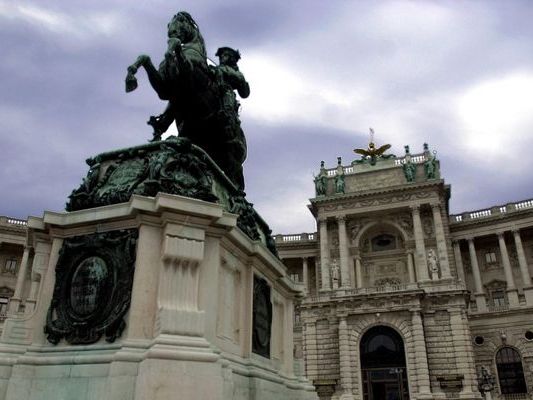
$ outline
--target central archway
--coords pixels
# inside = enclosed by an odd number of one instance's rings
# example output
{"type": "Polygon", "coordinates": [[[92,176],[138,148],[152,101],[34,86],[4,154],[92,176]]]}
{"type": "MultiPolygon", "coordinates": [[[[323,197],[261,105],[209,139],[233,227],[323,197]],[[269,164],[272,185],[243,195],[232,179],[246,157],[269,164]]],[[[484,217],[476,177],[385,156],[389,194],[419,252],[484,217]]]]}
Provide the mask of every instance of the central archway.
{"type": "Polygon", "coordinates": [[[384,326],[377,326],[368,330],[363,336],[360,343],[361,370],[362,374],[364,400],[408,400],[409,396],[404,345],[402,338],[394,329],[384,326]]]}

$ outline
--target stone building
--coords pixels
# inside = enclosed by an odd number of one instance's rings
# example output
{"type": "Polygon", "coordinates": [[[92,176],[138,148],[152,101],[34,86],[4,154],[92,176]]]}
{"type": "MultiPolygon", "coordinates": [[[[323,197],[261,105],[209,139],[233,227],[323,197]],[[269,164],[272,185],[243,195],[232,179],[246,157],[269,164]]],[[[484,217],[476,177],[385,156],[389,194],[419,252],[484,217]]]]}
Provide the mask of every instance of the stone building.
{"type": "MultiPolygon", "coordinates": [[[[321,399],[480,399],[479,384],[494,388],[490,395],[495,399],[533,399],[533,297],[533,199],[449,216],[450,188],[441,177],[439,162],[425,145],[423,153],[394,157],[372,154],[347,166],[340,163],[329,170],[323,165],[315,182],[318,195],[311,200],[310,209],[319,227],[318,232],[275,236],[277,248],[294,281],[299,282],[305,294],[294,314],[295,367],[303,370],[315,386],[321,399]],[[483,368],[489,375],[480,380],[483,368]]],[[[0,216],[0,327],[7,314],[32,315],[51,244],[43,236],[27,234],[26,221],[0,216]]]]}
{"type": "Polygon", "coordinates": [[[27,278],[26,274],[19,274],[20,267],[25,256],[27,260],[29,252],[25,252],[26,234],[26,221],[4,216],[0,216],[0,332],[4,321],[8,313],[8,306],[10,307],[10,311],[19,306],[20,302],[23,280],[27,278]]]}
{"type": "Polygon", "coordinates": [[[533,301],[531,276],[533,272],[533,200],[523,201],[455,215],[449,215],[450,186],[440,177],[440,164],[425,144],[423,153],[411,155],[408,146],[404,157],[370,154],[344,167],[339,159],[336,168],[326,169],[324,163],[315,181],[317,194],[309,207],[317,222],[318,232],[275,236],[278,250],[293,279],[303,285],[306,294],[295,312],[295,356],[301,360],[307,376],[314,384],[321,399],[480,399],[479,382],[486,389],[495,388],[488,396],[498,399],[533,399],[533,301]],[[479,380],[483,368],[486,376],[479,380]]]}

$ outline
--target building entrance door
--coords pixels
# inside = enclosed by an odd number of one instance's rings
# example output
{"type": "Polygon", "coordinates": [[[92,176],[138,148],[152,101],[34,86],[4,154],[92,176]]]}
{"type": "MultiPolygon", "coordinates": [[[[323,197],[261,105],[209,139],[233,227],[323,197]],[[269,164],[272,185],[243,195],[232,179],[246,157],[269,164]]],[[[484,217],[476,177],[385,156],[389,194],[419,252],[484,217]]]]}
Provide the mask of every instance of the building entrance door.
{"type": "Polygon", "coordinates": [[[360,347],[364,400],[409,400],[408,384],[403,341],[397,332],[390,328],[382,326],[378,326],[371,329],[363,336],[360,347]]]}

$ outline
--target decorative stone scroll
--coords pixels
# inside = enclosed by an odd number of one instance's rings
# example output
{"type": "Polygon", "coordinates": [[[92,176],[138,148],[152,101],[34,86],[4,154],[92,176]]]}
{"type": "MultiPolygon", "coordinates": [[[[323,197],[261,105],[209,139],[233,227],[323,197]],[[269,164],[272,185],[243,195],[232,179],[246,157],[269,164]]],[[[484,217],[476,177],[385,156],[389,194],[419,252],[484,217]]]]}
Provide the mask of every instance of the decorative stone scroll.
{"type": "Polygon", "coordinates": [[[50,343],[57,344],[63,337],[69,344],[90,344],[96,342],[104,335],[109,343],[120,336],[125,327],[124,316],[129,308],[133,281],[136,243],[138,234],[137,230],[122,230],[68,238],[64,241],[56,267],[56,281],[52,301],[48,311],[45,332],[50,343]]]}
{"type": "Polygon", "coordinates": [[[271,335],[272,319],[272,305],[270,293],[271,290],[266,280],[257,276],[254,276],[253,303],[253,319],[252,342],[252,351],[255,353],[267,358],[270,358],[271,335]]]}

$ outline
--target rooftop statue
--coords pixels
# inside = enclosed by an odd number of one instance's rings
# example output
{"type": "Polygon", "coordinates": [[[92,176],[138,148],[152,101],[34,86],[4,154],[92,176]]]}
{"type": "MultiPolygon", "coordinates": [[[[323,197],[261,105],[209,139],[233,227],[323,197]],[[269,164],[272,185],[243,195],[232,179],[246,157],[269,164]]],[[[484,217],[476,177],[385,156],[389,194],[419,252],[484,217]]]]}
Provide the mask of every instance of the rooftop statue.
{"type": "Polygon", "coordinates": [[[202,148],[224,172],[239,190],[244,190],[244,181],[242,167],[247,151],[245,138],[241,128],[238,114],[239,106],[234,90],[243,98],[248,97],[250,92],[249,86],[237,65],[240,55],[238,51],[227,47],[220,48],[216,54],[219,58],[219,65],[214,67],[207,64],[207,56],[204,40],[196,23],[188,12],[180,12],[173,17],[168,25],[168,46],[163,60],[157,69],[148,55],[140,55],[134,63],[127,68],[126,93],[137,89],[136,73],[141,66],[145,69],[151,85],[160,99],[169,101],[165,110],[160,116],[151,116],[148,122],[154,129],[153,140],[157,142],[175,120],[180,137],[187,138],[194,144],[202,148]]]}

